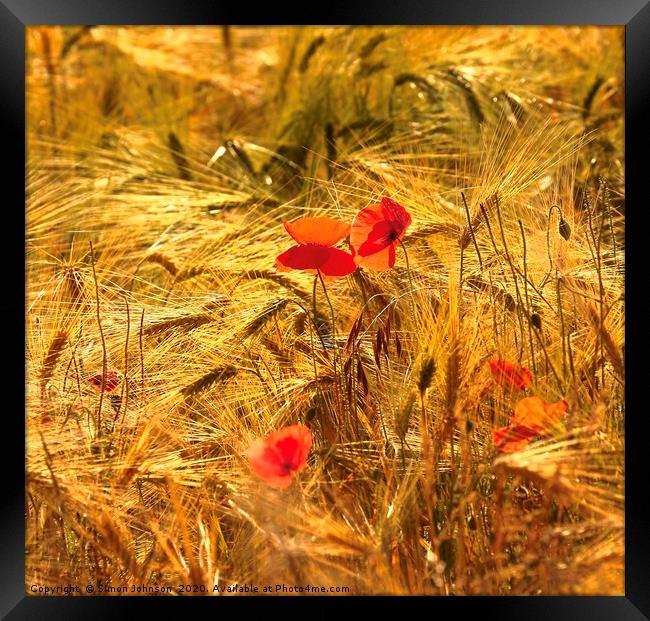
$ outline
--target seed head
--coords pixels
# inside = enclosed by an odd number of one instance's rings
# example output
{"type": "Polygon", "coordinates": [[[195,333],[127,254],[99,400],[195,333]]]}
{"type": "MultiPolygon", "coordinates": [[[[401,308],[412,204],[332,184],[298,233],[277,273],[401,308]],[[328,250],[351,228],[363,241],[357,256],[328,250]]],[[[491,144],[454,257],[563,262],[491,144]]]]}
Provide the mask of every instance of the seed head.
{"type": "Polygon", "coordinates": [[[431,384],[434,375],[436,371],[436,366],[435,361],[432,356],[425,359],[420,370],[418,382],[418,389],[421,394],[424,394],[431,384]]]}

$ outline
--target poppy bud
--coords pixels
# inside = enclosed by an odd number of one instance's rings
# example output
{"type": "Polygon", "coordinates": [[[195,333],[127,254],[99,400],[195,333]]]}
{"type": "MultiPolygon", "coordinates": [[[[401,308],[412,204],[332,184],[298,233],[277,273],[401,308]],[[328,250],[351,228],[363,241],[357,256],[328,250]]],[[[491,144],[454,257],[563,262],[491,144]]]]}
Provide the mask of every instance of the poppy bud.
{"type": "Polygon", "coordinates": [[[489,361],[490,370],[492,375],[496,382],[500,384],[504,387],[511,390],[525,390],[532,382],[533,378],[531,372],[527,369],[505,360],[495,359],[489,361]]]}
{"type": "Polygon", "coordinates": [[[571,228],[567,221],[561,218],[559,222],[559,229],[558,229],[560,234],[564,239],[568,241],[571,235],[571,228]]]}
{"type": "Polygon", "coordinates": [[[310,423],[316,418],[317,414],[317,409],[314,405],[306,412],[305,417],[305,421],[306,423],[310,423]]]}
{"type": "Polygon", "coordinates": [[[540,315],[537,313],[533,313],[530,318],[531,322],[531,323],[537,330],[541,330],[542,326],[542,321],[540,315]]]}
{"type": "Polygon", "coordinates": [[[109,394],[109,399],[113,408],[116,412],[119,412],[121,407],[122,400],[122,396],[118,394],[111,394],[110,396],[109,394]]]}

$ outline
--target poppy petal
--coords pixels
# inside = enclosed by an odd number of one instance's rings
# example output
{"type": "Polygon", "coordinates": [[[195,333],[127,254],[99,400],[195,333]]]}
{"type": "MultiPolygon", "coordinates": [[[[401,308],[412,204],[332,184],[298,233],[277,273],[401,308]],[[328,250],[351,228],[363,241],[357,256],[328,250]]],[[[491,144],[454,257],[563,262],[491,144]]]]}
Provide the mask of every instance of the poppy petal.
{"type": "Polygon", "coordinates": [[[546,413],[544,407],[544,403],[541,398],[535,396],[522,399],[515,405],[514,415],[510,418],[513,425],[524,425],[537,431],[543,431],[545,427],[546,413]]]}
{"type": "Polygon", "coordinates": [[[350,244],[356,256],[357,263],[373,269],[382,270],[388,269],[394,265],[395,246],[411,223],[411,217],[403,207],[391,199],[382,198],[381,203],[370,205],[358,212],[352,224],[350,232],[350,244]],[[383,257],[370,261],[361,260],[384,251],[391,248],[383,257]]]}
{"type": "Polygon", "coordinates": [[[387,220],[393,220],[400,223],[405,229],[411,222],[411,214],[398,203],[391,198],[384,196],[381,200],[381,205],[387,220]]]}
{"type": "MultiPolygon", "coordinates": [[[[119,374],[115,371],[107,371],[105,376],[104,389],[105,392],[112,392],[119,385],[120,381],[119,374]]],[[[89,377],[87,381],[98,391],[102,389],[102,372],[89,377]]]]}
{"type": "Polygon", "coordinates": [[[411,223],[412,219],[409,213],[398,203],[390,198],[384,197],[381,201],[381,207],[382,207],[385,219],[391,222],[395,231],[400,238],[411,223]]]}
{"type": "Polygon", "coordinates": [[[378,271],[384,271],[392,268],[395,264],[395,244],[389,246],[381,251],[371,255],[363,257],[359,255],[354,256],[355,262],[360,266],[378,271]]]}
{"type": "Polygon", "coordinates": [[[489,361],[490,369],[493,377],[499,384],[508,389],[512,390],[517,389],[522,390],[528,387],[532,382],[532,374],[528,369],[509,362],[505,360],[494,359],[489,361]]]}
{"type": "Polygon", "coordinates": [[[373,204],[364,208],[357,213],[352,223],[350,230],[350,245],[357,251],[368,238],[375,226],[385,220],[381,204],[373,204]]]}
{"type": "Polygon", "coordinates": [[[291,468],[292,472],[297,472],[301,470],[305,467],[308,454],[312,444],[312,435],[308,428],[302,425],[294,425],[285,428],[276,433],[271,436],[275,444],[276,449],[280,455],[283,463],[291,468]]]}
{"type": "Polygon", "coordinates": [[[324,246],[312,245],[300,245],[293,247],[279,255],[276,259],[275,266],[279,271],[302,270],[315,270],[320,269],[323,264],[327,261],[329,248],[324,246]]]}
{"type": "Polygon", "coordinates": [[[560,400],[559,402],[550,404],[545,404],[545,409],[547,413],[550,417],[555,419],[559,422],[566,414],[568,411],[568,402],[565,400],[560,400]]]}
{"type": "Polygon", "coordinates": [[[274,447],[267,444],[266,439],[261,439],[255,441],[250,447],[248,453],[248,457],[251,469],[255,474],[261,478],[269,485],[276,488],[286,488],[291,484],[292,478],[291,473],[282,467],[281,457],[274,447]]]}
{"type": "Polygon", "coordinates": [[[508,425],[508,426],[492,431],[494,445],[500,452],[516,452],[524,449],[537,434],[534,430],[522,425],[508,425]]]}
{"type": "Polygon", "coordinates": [[[373,254],[382,250],[394,243],[397,238],[397,233],[394,229],[391,222],[381,221],[374,225],[364,242],[358,247],[358,254],[361,256],[367,256],[373,254]]]}
{"type": "Polygon", "coordinates": [[[530,428],[543,435],[548,435],[561,421],[568,408],[567,402],[563,400],[557,403],[551,404],[546,404],[540,398],[535,396],[522,399],[516,404],[514,414],[510,422],[516,425],[522,425],[530,428]]]}
{"type": "Polygon", "coordinates": [[[303,469],[306,465],[307,456],[312,445],[312,435],[308,428],[303,425],[291,425],[270,434],[266,437],[255,441],[249,449],[248,454],[251,470],[272,487],[285,488],[290,485],[293,475],[303,469]]]}
{"type": "Polygon", "coordinates": [[[327,253],[325,262],[321,265],[320,270],[325,277],[336,278],[347,276],[356,270],[357,266],[352,256],[348,253],[342,250],[335,248],[327,248],[327,253]]]}
{"type": "Polygon", "coordinates": [[[299,244],[303,245],[312,244],[316,244],[324,246],[332,246],[350,235],[350,225],[343,221],[325,217],[307,217],[298,219],[293,222],[285,222],[284,227],[292,238],[299,244]]]}
{"type": "Polygon", "coordinates": [[[539,433],[545,435],[550,435],[557,427],[561,425],[563,417],[564,417],[568,410],[568,404],[564,399],[556,403],[545,403],[544,408],[546,416],[546,422],[544,431],[539,433]]]}

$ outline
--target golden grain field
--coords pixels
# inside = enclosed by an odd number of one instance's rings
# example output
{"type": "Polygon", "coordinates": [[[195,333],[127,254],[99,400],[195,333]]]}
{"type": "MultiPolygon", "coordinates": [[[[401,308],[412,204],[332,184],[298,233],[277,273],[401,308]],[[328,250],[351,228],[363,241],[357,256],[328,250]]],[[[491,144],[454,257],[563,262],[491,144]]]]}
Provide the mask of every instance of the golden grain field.
{"type": "Polygon", "coordinates": [[[196,594],[277,593],[483,595],[624,594],[624,55],[622,27],[28,27],[27,31],[26,320],[26,587],[92,586],[95,594],[196,594]],[[344,277],[329,280],[302,270],[280,271],[275,259],[293,244],[283,223],[322,215],[351,224],[358,212],[384,198],[398,202],[413,220],[395,245],[395,267],[380,271],[361,265],[344,277]],[[313,441],[304,466],[280,489],[251,470],[249,446],[292,424],[306,426],[313,441]],[[565,405],[553,426],[505,450],[498,435],[532,402],[565,405]],[[497,359],[528,370],[531,380],[519,388],[498,380],[492,367],[497,359]]]}

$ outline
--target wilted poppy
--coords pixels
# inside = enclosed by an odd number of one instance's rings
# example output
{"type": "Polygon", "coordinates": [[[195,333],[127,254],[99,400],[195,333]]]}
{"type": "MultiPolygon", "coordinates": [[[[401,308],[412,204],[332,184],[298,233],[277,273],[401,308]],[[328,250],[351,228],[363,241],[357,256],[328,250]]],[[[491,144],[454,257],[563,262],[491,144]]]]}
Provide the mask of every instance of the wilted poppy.
{"type": "Polygon", "coordinates": [[[355,262],[359,265],[376,270],[386,270],[392,268],[395,263],[395,249],[412,220],[410,214],[399,204],[391,199],[384,197],[379,204],[372,204],[359,211],[351,225],[350,236],[350,244],[353,250],[355,262]]]}
{"type": "MultiPolygon", "coordinates": [[[[107,371],[105,376],[104,391],[107,392],[112,392],[119,385],[120,381],[119,374],[115,371],[107,371]]],[[[87,382],[98,391],[101,391],[102,387],[102,374],[101,372],[88,378],[87,382]]]]}
{"type": "Polygon", "coordinates": [[[507,426],[493,431],[493,439],[495,447],[502,452],[514,452],[524,449],[530,441],[536,437],[548,436],[561,422],[568,409],[568,403],[564,400],[554,403],[545,403],[538,396],[523,398],[516,404],[514,414],[511,418],[511,424],[507,426]]]}
{"type": "Polygon", "coordinates": [[[332,247],[337,243],[346,238],[350,233],[350,226],[344,222],[326,217],[315,217],[313,218],[301,218],[294,221],[284,223],[285,228],[289,234],[298,244],[278,256],[275,263],[276,268],[280,271],[302,270],[314,273],[318,271],[324,276],[330,278],[337,278],[349,275],[356,269],[356,265],[351,255],[343,250],[332,247]]]}
{"type": "Polygon", "coordinates": [[[249,463],[252,471],[270,486],[276,488],[287,488],[291,483],[293,476],[305,467],[308,454],[312,445],[312,434],[306,426],[298,424],[283,428],[253,442],[248,452],[249,463]]]}
{"type": "Polygon", "coordinates": [[[494,359],[489,361],[490,368],[493,378],[501,385],[505,388],[512,390],[518,389],[522,390],[528,387],[532,382],[533,377],[531,373],[528,369],[509,362],[505,360],[494,359]]]}

